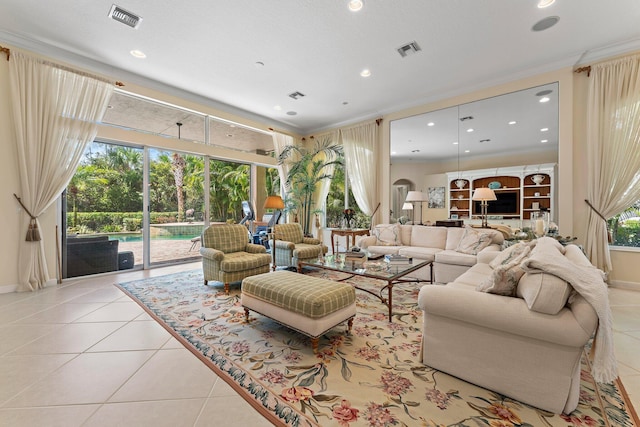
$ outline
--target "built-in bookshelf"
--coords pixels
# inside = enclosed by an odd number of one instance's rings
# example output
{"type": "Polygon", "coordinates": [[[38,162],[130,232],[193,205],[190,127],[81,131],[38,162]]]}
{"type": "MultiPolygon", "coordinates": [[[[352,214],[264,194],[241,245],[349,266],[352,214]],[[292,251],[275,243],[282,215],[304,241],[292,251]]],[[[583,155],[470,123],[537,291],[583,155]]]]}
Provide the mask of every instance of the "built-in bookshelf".
{"type": "Polygon", "coordinates": [[[489,218],[505,220],[529,220],[532,212],[543,210],[549,211],[551,218],[554,218],[555,209],[554,194],[555,184],[554,180],[556,164],[541,164],[501,168],[451,172],[447,174],[449,188],[447,198],[449,219],[460,219],[465,220],[476,219],[480,217],[480,202],[472,200],[473,192],[476,188],[485,187],[493,189],[497,197],[496,201],[489,202],[488,213],[489,218]]]}

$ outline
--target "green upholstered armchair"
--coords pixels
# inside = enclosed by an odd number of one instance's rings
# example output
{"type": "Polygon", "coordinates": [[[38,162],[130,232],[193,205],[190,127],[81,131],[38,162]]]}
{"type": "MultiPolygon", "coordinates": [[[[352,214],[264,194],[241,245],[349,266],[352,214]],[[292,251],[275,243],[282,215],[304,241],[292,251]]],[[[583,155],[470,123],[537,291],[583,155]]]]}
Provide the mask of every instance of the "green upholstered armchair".
{"type": "Polygon", "coordinates": [[[243,225],[235,224],[211,225],[203,231],[201,238],[201,245],[200,252],[202,256],[204,279],[204,284],[207,285],[209,280],[223,282],[225,293],[229,294],[229,283],[240,281],[246,277],[268,272],[271,258],[263,245],[249,243],[247,228],[243,225]]]}
{"type": "Polygon", "coordinates": [[[302,228],[299,223],[291,223],[287,224],[278,224],[274,225],[275,244],[272,242],[272,247],[275,247],[275,266],[297,267],[298,262],[317,258],[321,251],[323,254],[327,252],[327,247],[321,244],[319,239],[303,236],[302,228]]]}

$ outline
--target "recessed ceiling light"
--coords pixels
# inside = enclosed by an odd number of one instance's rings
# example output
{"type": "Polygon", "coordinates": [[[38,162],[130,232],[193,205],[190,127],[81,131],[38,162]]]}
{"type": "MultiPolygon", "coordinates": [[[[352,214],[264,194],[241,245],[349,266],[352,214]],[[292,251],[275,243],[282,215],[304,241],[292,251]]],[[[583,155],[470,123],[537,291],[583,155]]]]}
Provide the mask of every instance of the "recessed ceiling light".
{"type": "Polygon", "coordinates": [[[371,75],[371,71],[369,69],[365,69],[361,71],[360,74],[363,77],[369,77],[371,75]]]}
{"type": "Polygon", "coordinates": [[[549,99],[551,98],[544,96],[546,97],[542,97],[539,101],[541,103],[545,103],[551,100],[549,99]]]}
{"type": "Polygon", "coordinates": [[[363,0],[350,0],[348,4],[348,6],[349,10],[355,12],[361,10],[363,6],[363,0]]]}
{"type": "Polygon", "coordinates": [[[275,110],[280,111],[282,110],[282,107],[279,105],[275,105],[274,108],[275,110]]]}
{"type": "Polygon", "coordinates": [[[550,6],[555,3],[555,0],[540,0],[538,3],[537,7],[540,8],[545,8],[550,6]]]}
{"type": "Polygon", "coordinates": [[[508,122],[509,125],[513,125],[517,123],[516,121],[512,121],[508,122]]]}
{"type": "Polygon", "coordinates": [[[137,58],[146,58],[146,54],[140,50],[134,49],[135,50],[131,50],[130,53],[131,55],[137,58]]]}
{"type": "Polygon", "coordinates": [[[392,151],[391,154],[391,155],[395,155],[398,153],[396,151],[392,151]]]}
{"type": "Polygon", "coordinates": [[[540,131],[542,132],[546,132],[550,129],[546,128],[541,128],[540,131]]]}
{"type": "Polygon", "coordinates": [[[545,143],[549,141],[545,139],[544,139],[540,141],[542,142],[540,143],[545,143]]]}
{"type": "Polygon", "coordinates": [[[472,128],[470,128],[465,131],[469,133],[470,133],[474,131],[474,129],[472,128]]]}
{"type": "Polygon", "coordinates": [[[286,114],[292,116],[298,115],[297,114],[297,112],[293,111],[287,111],[286,114]]]}
{"type": "Polygon", "coordinates": [[[430,127],[431,127],[435,125],[435,123],[434,122],[430,122],[426,125],[430,127]]]}
{"type": "Polygon", "coordinates": [[[557,24],[560,18],[557,16],[550,16],[539,21],[535,24],[533,25],[532,30],[532,31],[537,32],[543,31],[548,29],[557,24]]]}
{"type": "Polygon", "coordinates": [[[470,153],[470,150],[466,149],[468,150],[463,151],[466,153],[470,153]]]}
{"type": "Polygon", "coordinates": [[[456,141],[451,144],[455,145],[458,145],[459,143],[456,141]]]}

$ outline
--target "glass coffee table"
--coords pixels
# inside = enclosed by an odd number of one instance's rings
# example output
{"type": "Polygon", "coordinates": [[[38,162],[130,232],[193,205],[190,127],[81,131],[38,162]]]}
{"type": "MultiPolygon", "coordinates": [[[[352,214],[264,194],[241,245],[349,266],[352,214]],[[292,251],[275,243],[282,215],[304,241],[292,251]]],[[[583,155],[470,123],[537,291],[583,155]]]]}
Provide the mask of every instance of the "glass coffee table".
{"type": "Polygon", "coordinates": [[[372,267],[364,268],[365,265],[372,265],[370,264],[365,264],[360,260],[355,261],[347,258],[344,262],[338,262],[330,255],[321,260],[309,260],[298,263],[298,272],[302,273],[302,268],[307,267],[335,271],[349,274],[351,275],[339,281],[347,280],[356,276],[366,277],[379,280],[387,283],[376,292],[362,287],[354,286],[355,288],[366,292],[378,298],[388,309],[389,322],[392,322],[393,292],[394,285],[398,283],[421,282],[422,280],[415,278],[406,278],[407,275],[426,266],[430,267],[430,278],[429,283],[433,283],[433,266],[431,261],[415,262],[408,264],[401,264],[387,265],[383,259],[376,260],[372,267]],[[387,292],[386,298],[383,293],[386,288],[387,292]]]}

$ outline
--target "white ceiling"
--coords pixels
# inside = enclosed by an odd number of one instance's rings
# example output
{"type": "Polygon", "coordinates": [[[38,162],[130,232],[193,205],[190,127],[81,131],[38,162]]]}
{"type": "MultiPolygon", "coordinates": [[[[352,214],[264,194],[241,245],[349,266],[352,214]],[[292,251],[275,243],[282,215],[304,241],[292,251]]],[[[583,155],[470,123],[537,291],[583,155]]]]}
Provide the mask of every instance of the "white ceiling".
{"type": "Polygon", "coordinates": [[[565,66],[571,66],[640,47],[640,0],[558,0],[550,8],[537,9],[537,0],[367,0],[360,12],[349,12],[346,0],[192,0],[185,2],[162,0],[121,0],[115,4],[144,18],[137,30],[108,18],[112,0],[1,0],[0,41],[28,49],[123,80],[154,87],[260,121],[264,124],[303,134],[379,116],[383,114],[565,66]],[[530,31],[534,23],[547,16],[560,16],[559,24],[543,32],[530,31]],[[399,47],[415,40],[423,50],[403,58],[396,52],[399,47]],[[133,48],[144,51],[147,59],[137,59],[128,54],[133,48]],[[287,95],[296,91],[307,95],[296,101],[287,95]],[[358,74],[366,67],[372,71],[367,79],[358,74]]]}

